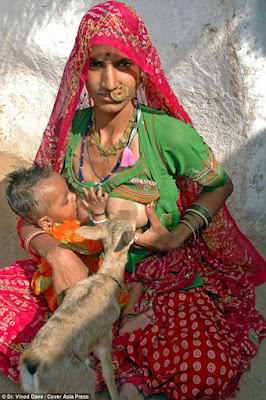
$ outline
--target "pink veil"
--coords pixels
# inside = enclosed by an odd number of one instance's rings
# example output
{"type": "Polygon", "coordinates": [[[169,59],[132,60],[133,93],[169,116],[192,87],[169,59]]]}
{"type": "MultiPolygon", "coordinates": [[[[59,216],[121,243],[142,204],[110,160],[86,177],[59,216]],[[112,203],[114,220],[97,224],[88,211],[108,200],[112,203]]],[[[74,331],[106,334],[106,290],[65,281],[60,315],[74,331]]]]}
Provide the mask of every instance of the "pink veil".
{"type": "Polygon", "coordinates": [[[108,1],[95,6],[87,12],[81,21],[73,49],[65,67],[58,93],[50,119],[43,136],[42,142],[36,157],[36,162],[40,165],[54,169],[60,172],[64,161],[70,127],[75,112],[77,108],[87,75],[89,64],[89,48],[94,44],[104,43],[115,47],[126,54],[130,58],[139,65],[146,74],[144,87],[139,89],[137,95],[140,102],[149,106],[165,110],[175,117],[185,122],[192,123],[171,89],[166,79],[157,51],[150,40],[144,23],[137,13],[130,7],[115,1],[108,1]]]}

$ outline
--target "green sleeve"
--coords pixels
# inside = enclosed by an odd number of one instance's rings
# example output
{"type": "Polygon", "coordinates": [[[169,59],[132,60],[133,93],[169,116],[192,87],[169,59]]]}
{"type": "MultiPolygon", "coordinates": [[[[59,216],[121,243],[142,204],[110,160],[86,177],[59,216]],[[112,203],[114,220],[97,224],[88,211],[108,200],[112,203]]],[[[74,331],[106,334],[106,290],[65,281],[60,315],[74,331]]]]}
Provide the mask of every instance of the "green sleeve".
{"type": "Polygon", "coordinates": [[[175,176],[177,175],[186,178],[198,184],[203,187],[205,191],[213,190],[217,187],[224,185],[227,181],[227,174],[223,167],[217,162],[211,149],[204,143],[203,139],[194,129],[191,125],[182,122],[164,113],[155,113],[154,120],[154,128],[158,149],[170,173],[175,176]]]}

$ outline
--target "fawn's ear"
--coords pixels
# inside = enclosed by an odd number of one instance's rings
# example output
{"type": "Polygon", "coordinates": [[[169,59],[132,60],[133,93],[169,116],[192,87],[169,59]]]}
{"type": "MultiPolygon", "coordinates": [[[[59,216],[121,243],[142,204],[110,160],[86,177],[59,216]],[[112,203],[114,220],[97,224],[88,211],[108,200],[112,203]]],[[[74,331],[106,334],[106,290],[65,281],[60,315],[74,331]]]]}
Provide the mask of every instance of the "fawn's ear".
{"type": "Polygon", "coordinates": [[[133,243],[135,236],[135,232],[129,231],[127,231],[123,233],[115,249],[114,248],[114,252],[117,252],[121,250],[128,245],[133,243]]]}
{"type": "Polygon", "coordinates": [[[80,236],[86,239],[96,240],[101,239],[102,239],[103,235],[102,229],[101,227],[93,226],[83,226],[75,230],[75,233],[80,236]]]}

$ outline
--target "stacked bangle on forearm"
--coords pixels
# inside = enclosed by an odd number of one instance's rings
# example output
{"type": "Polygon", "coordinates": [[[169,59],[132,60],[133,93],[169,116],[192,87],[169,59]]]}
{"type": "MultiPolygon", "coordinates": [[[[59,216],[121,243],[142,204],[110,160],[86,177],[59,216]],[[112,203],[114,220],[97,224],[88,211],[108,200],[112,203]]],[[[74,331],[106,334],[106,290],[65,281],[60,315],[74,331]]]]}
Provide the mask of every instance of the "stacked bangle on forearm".
{"type": "Polygon", "coordinates": [[[202,227],[204,228],[207,227],[211,222],[213,218],[213,217],[209,210],[204,206],[200,204],[196,203],[192,203],[186,211],[186,213],[193,213],[198,215],[201,217],[205,224],[206,225],[202,227]]]}
{"type": "Polygon", "coordinates": [[[196,232],[191,224],[186,220],[185,221],[183,217],[179,222],[179,223],[184,224],[189,227],[192,232],[194,239],[193,243],[195,243],[197,239],[197,237],[196,232]]]}
{"type": "Polygon", "coordinates": [[[183,216],[180,221],[180,223],[184,223],[185,224],[189,227],[193,234],[194,240],[193,242],[194,244],[201,233],[202,229],[206,228],[210,223],[212,221],[213,217],[209,210],[204,206],[201,206],[203,205],[196,203],[194,203],[190,205],[190,206],[185,212],[183,216]],[[200,220],[199,221],[198,215],[204,222],[203,226],[200,220]]]}
{"type": "Polygon", "coordinates": [[[39,229],[37,229],[29,233],[25,239],[24,244],[26,251],[29,251],[27,252],[31,253],[30,246],[33,239],[42,234],[49,234],[49,232],[44,231],[46,230],[39,229]]]}
{"type": "Polygon", "coordinates": [[[194,215],[196,214],[190,211],[186,210],[185,214],[184,215],[184,216],[187,215],[191,216],[196,222],[198,225],[197,230],[202,229],[203,225],[202,227],[202,223],[197,216],[198,215],[194,215]]]}
{"type": "Polygon", "coordinates": [[[200,228],[196,226],[191,219],[186,217],[186,215],[185,213],[181,220],[184,221],[184,220],[188,222],[193,228],[195,232],[196,233],[197,233],[199,229],[200,228]]]}

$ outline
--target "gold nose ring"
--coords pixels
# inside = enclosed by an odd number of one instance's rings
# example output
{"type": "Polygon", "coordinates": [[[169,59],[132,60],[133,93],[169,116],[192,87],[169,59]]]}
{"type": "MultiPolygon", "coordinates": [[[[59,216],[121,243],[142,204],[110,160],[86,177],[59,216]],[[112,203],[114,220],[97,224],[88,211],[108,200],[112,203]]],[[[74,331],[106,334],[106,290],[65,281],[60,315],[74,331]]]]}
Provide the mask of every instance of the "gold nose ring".
{"type": "Polygon", "coordinates": [[[125,83],[121,84],[122,83],[119,83],[116,88],[112,91],[110,93],[111,98],[115,101],[122,101],[127,97],[128,97],[135,85],[130,89],[125,83]]]}

